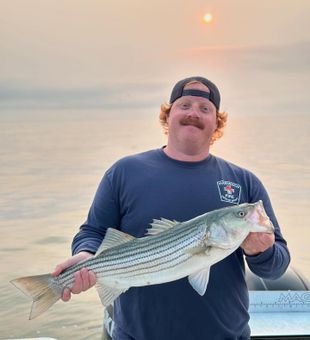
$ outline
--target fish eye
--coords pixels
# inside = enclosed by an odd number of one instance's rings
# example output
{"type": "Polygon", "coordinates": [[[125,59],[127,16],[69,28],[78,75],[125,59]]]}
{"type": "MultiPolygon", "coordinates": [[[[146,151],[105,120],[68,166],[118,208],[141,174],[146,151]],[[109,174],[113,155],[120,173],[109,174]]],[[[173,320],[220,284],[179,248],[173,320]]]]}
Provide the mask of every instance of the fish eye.
{"type": "Polygon", "coordinates": [[[237,214],[237,216],[241,218],[245,217],[246,213],[243,211],[238,211],[237,214]]]}

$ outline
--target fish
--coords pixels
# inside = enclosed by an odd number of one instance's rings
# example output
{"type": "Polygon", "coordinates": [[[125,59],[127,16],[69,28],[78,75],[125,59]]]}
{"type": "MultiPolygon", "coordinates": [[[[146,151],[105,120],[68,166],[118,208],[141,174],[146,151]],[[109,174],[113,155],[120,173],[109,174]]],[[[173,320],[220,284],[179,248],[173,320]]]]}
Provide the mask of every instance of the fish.
{"type": "Polygon", "coordinates": [[[198,216],[187,221],[180,222],[164,218],[154,219],[144,237],[137,238],[113,228],[108,228],[104,239],[95,255],[66,269],[56,277],[48,274],[16,278],[10,282],[33,300],[29,318],[32,319],[42,314],[61,298],[65,288],[72,288],[74,281],[74,273],[83,268],[93,271],[96,276],[96,287],[103,306],[107,307],[112,304],[114,300],[131,287],[139,287],[169,282],[188,277],[188,282],[199,295],[204,295],[207,288],[211,266],[233,253],[241,244],[250,232],[274,233],[274,226],[265,211],[262,200],[254,203],[246,203],[214,210],[198,216]]]}

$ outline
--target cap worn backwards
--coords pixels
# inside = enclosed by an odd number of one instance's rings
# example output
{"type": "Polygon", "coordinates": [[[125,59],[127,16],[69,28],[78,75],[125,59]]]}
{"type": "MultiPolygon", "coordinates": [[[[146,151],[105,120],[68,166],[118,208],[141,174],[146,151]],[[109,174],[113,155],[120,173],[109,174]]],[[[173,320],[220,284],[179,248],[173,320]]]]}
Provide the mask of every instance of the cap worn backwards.
{"type": "Polygon", "coordinates": [[[215,106],[217,110],[219,110],[220,104],[220,93],[216,85],[209,80],[203,77],[197,76],[186,78],[176,83],[172,91],[170,98],[170,103],[171,105],[174,101],[183,96],[197,96],[206,98],[210,100],[215,106]],[[207,86],[210,92],[193,89],[184,89],[185,85],[192,81],[197,81],[207,86]]]}

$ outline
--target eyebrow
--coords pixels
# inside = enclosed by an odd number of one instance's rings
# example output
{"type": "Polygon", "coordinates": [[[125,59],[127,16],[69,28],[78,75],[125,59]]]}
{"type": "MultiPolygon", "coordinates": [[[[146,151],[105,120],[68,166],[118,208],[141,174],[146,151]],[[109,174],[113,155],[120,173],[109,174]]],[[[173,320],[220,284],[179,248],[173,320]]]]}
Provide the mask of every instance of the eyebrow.
{"type": "MultiPolygon", "coordinates": [[[[189,98],[184,97],[180,97],[179,100],[179,104],[190,103],[194,100],[189,98]]],[[[211,105],[212,102],[208,101],[203,101],[205,102],[201,102],[200,105],[209,105],[207,106],[211,105]]]]}

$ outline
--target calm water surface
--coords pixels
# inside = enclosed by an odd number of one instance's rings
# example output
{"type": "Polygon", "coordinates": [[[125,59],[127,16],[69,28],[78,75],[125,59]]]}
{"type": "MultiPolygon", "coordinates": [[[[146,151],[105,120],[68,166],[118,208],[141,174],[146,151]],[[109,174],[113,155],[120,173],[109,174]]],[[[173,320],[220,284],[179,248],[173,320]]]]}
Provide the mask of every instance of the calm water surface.
{"type": "MultiPolygon", "coordinates": [[[[95,289],[75,297],[68,303],[59,302],[38,319],[27,321],[31,302],[8,283],[10,279],[21,276],[50,272],[57,263],[70,256],[71,240],[80,224],[84,221],[97,186],[105,170],[116,160],[122,156],[161,146],[166,142],[157,122],[157,116],[141,115],[137,118],[126,119],[116,115],[87,113],[76,116],[72,113],[39,115],[39,114],[10,115],[1,116],[0,155],[1,162],[0,175],[0,236],[2,244],[0,251],[1,266],[0,271],[0,338],[51,336],[60,339],[100,339],[102,327],[102,307],[95,289]]],[[[310,183],[308,150],[309,140],[310,116],[294,114],[290,116],[253,115],[247,116],[231,116],[225,135],[212,149],[213,153],[252,170],[262,179],[270,195],[284,235],[292,252],[292,264],[310,279],[309,228],[308,224],[310,183]]]]}

